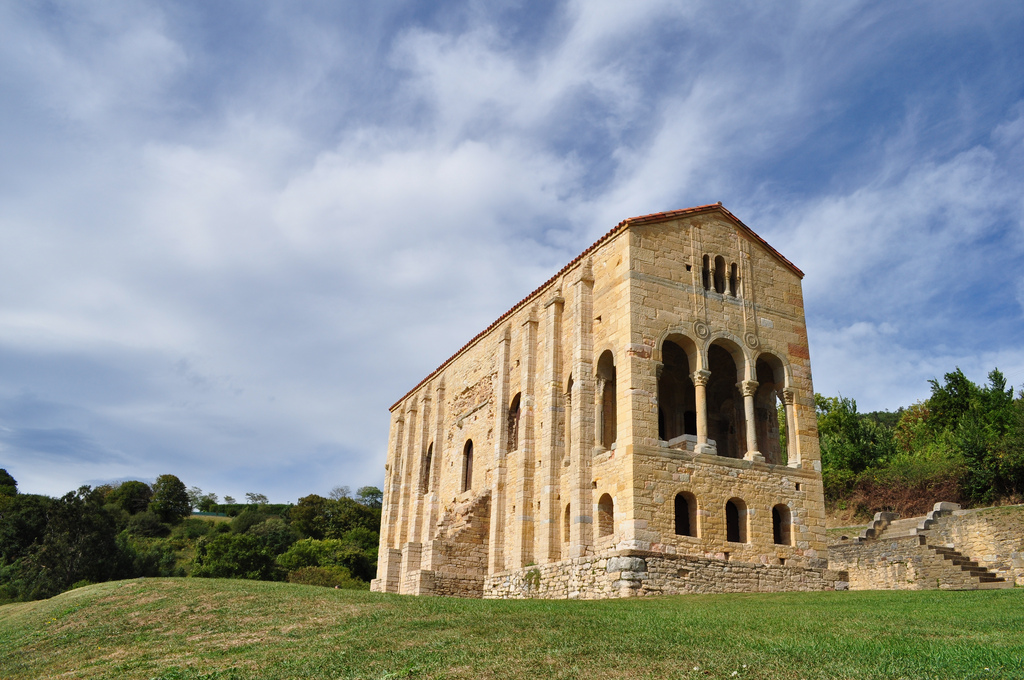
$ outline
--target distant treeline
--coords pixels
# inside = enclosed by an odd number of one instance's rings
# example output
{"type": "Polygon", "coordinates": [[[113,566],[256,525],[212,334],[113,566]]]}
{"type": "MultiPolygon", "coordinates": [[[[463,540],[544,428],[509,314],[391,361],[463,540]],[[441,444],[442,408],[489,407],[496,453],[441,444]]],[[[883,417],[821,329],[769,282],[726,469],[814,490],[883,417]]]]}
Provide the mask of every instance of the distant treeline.
{"type": "Polygon", "coordinates": [[[254,502],[217,504],[215,495],[188,488],[174,475],[161,475],[152,486],[138,480],[92,488],[86,485],[59,498],[18,493],[16,479],[0,469],[0,603],[45,598],[84,584],[134,577],[175,576],[239,578],[278,580],[347,588],[366,588],[376,572],[382,492],[375,487],[362,487],[352,499],[346,487],[338,487],[329,499],[314,494],[299,499],[297,504],[269,504],[261,494],[246,494],[254,502]],[[232,517],[200,518],[188,516],[201,502],[204,512],[223,513],[232,517]]]}
{"type": "Polygon", "coordinates": [[[927,400],[890,412],[858,413],[854,399],[815,395],[826,498],[832,509],[862,516],[886,509],[908,515],[924,513],[938,500],[951,501],[973,506],[1024,501],[1024,391],[1015,396],[999,369],[992,370],[985,385],[974,384],[958,369],[944,375],[943,381],[931,380],[931,395],[927,400]]]}

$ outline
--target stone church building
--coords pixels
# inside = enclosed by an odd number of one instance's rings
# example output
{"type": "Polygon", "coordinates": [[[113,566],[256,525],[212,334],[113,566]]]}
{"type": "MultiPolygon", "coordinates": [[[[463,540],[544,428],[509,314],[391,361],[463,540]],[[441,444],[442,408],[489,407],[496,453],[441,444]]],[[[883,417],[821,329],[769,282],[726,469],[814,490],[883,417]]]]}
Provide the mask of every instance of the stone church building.
{"type": "Polygon", "coordinates": [[[689,592],[820,590],[845,587],[845,574],[827,570],[823,492],[800,270],[720,204],[625,219],[448,359],[392,407],[378,573],[371,589],[384,592],[482,597],[594,598],[689,592]]]}

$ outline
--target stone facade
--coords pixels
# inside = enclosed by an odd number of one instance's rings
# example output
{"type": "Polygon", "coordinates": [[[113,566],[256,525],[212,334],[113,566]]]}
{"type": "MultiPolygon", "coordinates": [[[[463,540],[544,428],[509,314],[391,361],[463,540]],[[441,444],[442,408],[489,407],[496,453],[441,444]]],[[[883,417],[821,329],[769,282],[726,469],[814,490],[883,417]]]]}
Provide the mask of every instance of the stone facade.
{"type": "Polygon", "coordinates": [[[826,570],[824,506],[800,271],[720,204],[626,219],[468,343],[392,407],[378,576],[371,585],[375,591],[493,597],[610,597],[659,593],[827,589],[842,587],[846,576],[826,570]]]}

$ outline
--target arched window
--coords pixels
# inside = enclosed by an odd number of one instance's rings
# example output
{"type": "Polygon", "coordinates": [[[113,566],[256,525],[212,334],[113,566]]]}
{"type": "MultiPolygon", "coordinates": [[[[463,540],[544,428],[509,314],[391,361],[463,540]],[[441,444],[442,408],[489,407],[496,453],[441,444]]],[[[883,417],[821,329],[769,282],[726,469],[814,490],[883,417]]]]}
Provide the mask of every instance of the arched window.
{"type": "Polygon", "coordinates": [[[681,492],[675,496],[675,535],[697,537],[697,505],[695,497],[691,494],[687,492],[681,492]]]}
{"type": "Polygon", "coordinates": [[[563,521],[562,543],[567,543],[570,538],[571,509],[571,504],[566,504],[563,521]]]}
{"type": "Polygon", "coordinates": [[[613,356],[611,350],[605,350],[599,359],[597,366],[597,374],[601,396],[600,444],[606,449],[610,449],[617,439],[616,384],[616,373],[613,356]]]}
{"type": "MultiPolygon", "coordinates": [[[[696,409],[695,390],[691,377],[691,369],[688,352],[675,342],[668,340],[662,345],[662,365],[658,383],[658,394],[659,438],[666,442],[684,435],[696,435],[696,409]]],[[[696,354],[696,349],[688,339],[679,337],[679,341],[690,347],[691,353],[696,354]]]]}
{"type": "Polygon", "coordinates": [[[762,354],[757,360],[755,367],[758,388],[755,394],[755,426],[758,448],[769,464],[787,464],[787,458],[782,439],[786,423],[786,410],[781,398],[784,385],[784,371],[781,361],[769,354],[762,354]]]}
{"type": "Polygon", "coordinates": [[[471,440],[467,440],[464,449],[462,483],[462,492],[472,489],[473,471],[473,444],[471,440]]]}
{"type": "Polygon", "coordinates": [[[743,378],[737,369],[737,362],[733,356],[741,357],[743,352],[734,345],[726,345],[724,340],[719,340],[708,349],[708,361],[711,374],[706,390],[708,426],[708,439],[715,441],[718,456],[737,458],[743,458],[747,450],[744,400],[736,384],[743,378]]]}
{"type": "Polygon", "coordinates": [[[726,502],[725,512],[726,516],[727,542],[742,543],[747,543],[747,515],[745,503],[741,499],[733,498],[726,502]]]}
{"type": "Polygon", "coordinates": [[[519,427],[521,411],[521,394],[517,393],[513,399],[508,412],[507,427],[508,434],[507,449],[510,452],[515,451],[518,447],[519,431],[519,427]]]}
{"type": "Polygon", "coordinates": [[[729,286],[729,294],[734,297],[738,296],[738,266],[735,262],[730,265],[729,286]]]}
{"type": "Polygon", "coordinates": [[[705,290],[710,290],[711,284],[710,255],[704,254],[702,262],[702,285],[705,290]]]}
{"type": "Polygon", "coordinates": [[[614,507],[612,497],[608,494],[603,494],[599,500],[598,505],[598,537],[610,536],[614,531],[614,507]]]}
{"type": "Polygon", "coordinates": [[[780,545],[792,545],[792,536],[791,513],[790,508],[784,504],[777,504],[772,509],[773,533],[774,543],[780,545]]]}
{"type": "Polygon", "coordinates": [[[432,442],[428,447],[423,459],[420,482],[420,493],[426,493],[430,490],[433,447],[432,442]]]}
{"type": "Polygon", "coordinates": [[[727,270],[725,261],[722,256],[717,256],[715,259],[714,278],[714,288],[717,293],[725,293],[726,289],[726,284],[727,270]]]}

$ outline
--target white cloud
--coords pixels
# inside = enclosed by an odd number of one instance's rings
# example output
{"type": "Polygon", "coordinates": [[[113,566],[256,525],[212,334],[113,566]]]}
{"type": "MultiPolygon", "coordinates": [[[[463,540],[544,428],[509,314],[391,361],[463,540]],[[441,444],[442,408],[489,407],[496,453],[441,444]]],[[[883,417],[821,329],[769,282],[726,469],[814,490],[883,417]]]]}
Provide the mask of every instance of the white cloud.
{"type": "MultiPolygon", "coordinates": [[[[58,494],[86,479],[178,473],[187,483],[238,496],[255,489],[283,501],[336,485],[380,482],[390,404],[458,347],[620,219],[720,199],[805,270],[816,387],[858,398],[862,407],[894,407],[922,396],[925,382],[959,364],[983,380],[987,362],[1024,369],[1013,342],[974,344],[962,333],[928,339],[913,330],[964,312],[959,293],[972,288],[991,303],[991,262],[1009,267],[1021,251],[1021,108],[984,120],[970,88],[959,90],[958,134],[936,146],[931,129],[943,109],[907,79],[907,102],[883,102],[878,81],[902,61],[901,42],[951,30],[943,11],[908,18],[900,9],[815,3],[778,5],[578,2],[566,3],[535,25],[532,7],[475,5],[456,20],[408,19],[381,8],[334,17],[330,8],[248,6],[226,21],[217,8],[109,3],[101,8],[57,7],[53,18],[16,6],[0,7],[0,87],[25,97],[0,97],[0,140],[11,149],[0,165],[0,337],[0,364],[16,366],[0,389],[0,427],[27,427],[23,394],[35,395],[31,428],[44,432],[75,412],[72,425],[49,443],[90,442],[96,459],[48,475],[24,461],[14,475],[36,489],[58,494]],[[849,113],[869,99],[893,110],[849,113]]],[[[0,460],[18,453],[6,443],[0,460]]]]}

